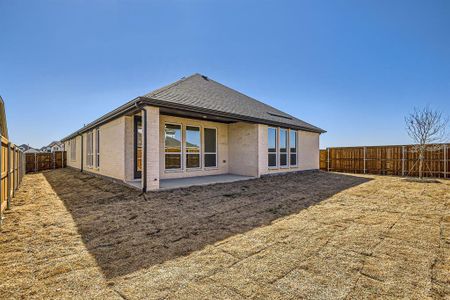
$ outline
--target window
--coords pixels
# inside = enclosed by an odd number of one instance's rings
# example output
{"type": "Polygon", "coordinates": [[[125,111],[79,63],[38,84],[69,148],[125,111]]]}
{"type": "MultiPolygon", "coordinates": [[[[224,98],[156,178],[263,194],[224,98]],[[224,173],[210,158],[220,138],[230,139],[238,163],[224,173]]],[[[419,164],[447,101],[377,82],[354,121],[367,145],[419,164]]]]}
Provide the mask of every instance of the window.
{"type": "Polygon", "coordinates": [[[214,128],[205,128],[204,131],[204,166],[209,168],[210,167],[217,167],[217,130],[214,128]]]}
{"type": "Polygon", "coordinates": [[[74,161],[76,160],[76,138],[70,141],[70,152],[71,160],[74,161]]]}
{"type": "Polygon", "coordinates": [[[287,154],[288,150],[288,140],[287,129],[284,129],[280,128],[279,132],[280,132],[279,155],[279,165],[282,167],[286,167],[288,164],[287,154]]]}
{"type": "Polygon", "coordinates": [[[276,167],[277,165],[277,130],[278,129],[269,127],[268,130],[268,166],[271,167],[276,167]]]}
{"type": "Polygon", "coordinates": [[[291,130],[289,131],[290,157],[290,166],[297,166],[297,131],[293,130],[291,130]]]}
{"type": "Polygon", "coordinates": [[[96,157],[96,165],[94,165],[98,168],[100,165],[100,131],[97,127],[96,132],[96,151],[95,149],[96,157]]]}
{"type": "Polygon", "coordinates": [[[200,142],[201,138],[200,133],[200,127],[187,126],[185,133],[186,138],[185,145],[185,152],[186,168],[200,168],[200,142]]]}
{"type": "Polygon", "coordinates": [[[87,150],[86,148],[87,155],[87,159],[86,163],[88,167],[92,167],[93,165],[93,159],[94,155],[93,150],[93,140],[94,142],[93,135],[93,131],[91,131],[87,133],[87,146],[86,144],[87,150]]]}
{"type": "Polygon", "coordinates": [[[181,169],[182,141],[181,125],[173,124],[165,124],[165,169],[169,170],[172,169],[181,169]]]}

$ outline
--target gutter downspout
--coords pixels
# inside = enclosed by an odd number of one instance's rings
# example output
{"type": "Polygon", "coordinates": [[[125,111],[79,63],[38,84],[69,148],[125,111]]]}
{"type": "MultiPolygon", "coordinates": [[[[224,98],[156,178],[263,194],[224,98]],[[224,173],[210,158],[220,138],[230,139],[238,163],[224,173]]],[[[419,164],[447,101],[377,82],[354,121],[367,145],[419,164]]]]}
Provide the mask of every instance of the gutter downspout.
{"type": "MultiPolygon", "coordinates": [[[[147,112],[145,108],[143,106],[141,110],[142,112],[141,121],[142,119],[143,138],[142,143],[143,143],[142,164],[142,192],[145,193],[147,192],[147,112]]],[[[135,102],[135,107],[138,108],[141,104],[142,106],[142,100],[141,102],[140,100],[135,102]]]]}

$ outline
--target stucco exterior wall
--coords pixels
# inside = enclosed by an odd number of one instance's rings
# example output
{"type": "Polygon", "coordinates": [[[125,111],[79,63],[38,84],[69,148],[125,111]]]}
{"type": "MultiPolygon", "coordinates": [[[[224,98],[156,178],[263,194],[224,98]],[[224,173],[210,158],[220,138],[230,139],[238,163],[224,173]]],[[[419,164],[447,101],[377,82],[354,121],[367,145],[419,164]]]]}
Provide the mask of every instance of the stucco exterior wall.
{"type": "Polygon", "coordinates": [[[146,153],[146,161],[143,162],[146,167],[147,173],[147,190],[154,190],[159,189],[160,175],[160,123],[160,118],[161,118],[159,109],[160,108],[156,107],[146,106],[147,117],[146,121],[147,133],[147,147],[143,149],[146,153]]]}
{"type": "Polygon", "coordinates": [[[300,170],[308,170],[319,169],[319,151],[320,153],[319,142],[320,134],[316,133],[309,132],[303,131],[299,131],[299,144],[298,161],[300,170]]]}
{"type": "Polygon", "coordinates": [[[67,165],[74,168],[81,169],[81,136],[77,136],[77,137],[69,141],[65,141],[65,148],[67,152],[67,165]],[[76,144],[76,159],[72,161],[72,156],[71,151],[72,149],[70,143],[74,142],[75,140],[76,144]]]}
{"type": "Polygon", "coordinates": [[[228,129],[229,149],[229,173],[247,176],[259,176],[258,162],[259,163],[258,159],[259,151],[258,153],[259,141],[259,125],[241,122],[230,124],[228,129]]]}
{"type": "MultiPolygon", "coordinates": [[[[87,166],[87,133],[83,133],[83,170],[121,180],[124,180],[125,166],[125,117],[121,117],[104,125],[100,126],[100,168],[95,168],[96,155],[94,154],[94,167],[87,166]]],[[[67,162],[68,166],[80,169],[81,167],[81,135],[76,137],[76,146],[77,152],[75,161],[71,161],[71,148],[68,142],[65,142],[65,146],[67,150],[67,154],[68,158],[67,162]]],[[[94,151],[95,153],[95,145],[96,141],[95,130],[94,131],[94,151]]]]}
{"type": "MultiPolygon", "coordinates": [[[[229,172],[228,165],[229,165],[228,158],[228,124],[206,121],[172,116],[160,115],[160,133],[159,138],[160,160],[159,158],[160,166],[160,179],[178,178],[210,175],[225,174],[229,172]],[[203,127],[217,128],[217,166],[216,168],[204,168],[202,163],[202,168],[198,169],[185,170],[165,170],[164,143],[164,131],[165,123],[181,124],[184,129],[187,126],[196,126],[200,127],[201,136],[203,141],[203,127]]],[[[185,141],[185,137],[183,133],[183,142],[185,141]]],[[[204,143],[202,143],[202,148],[204,147],[204,143]]],[[[202,153],[204,149],[201,149],[202,153]]]]}
{"type": "Polygon", "coordinates": [[[125,137],[124,135],[125,141],[125,180],[128,181],[134,180],[134,121],[133,116],[126,116],[124,121],[125,123],[125,137]]]}

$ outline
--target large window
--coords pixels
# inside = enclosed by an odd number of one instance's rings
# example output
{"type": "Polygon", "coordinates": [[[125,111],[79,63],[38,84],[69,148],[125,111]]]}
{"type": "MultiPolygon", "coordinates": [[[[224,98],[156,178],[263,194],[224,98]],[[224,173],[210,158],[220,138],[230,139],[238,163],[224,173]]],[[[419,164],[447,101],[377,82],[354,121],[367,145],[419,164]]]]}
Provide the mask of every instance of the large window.
{"type": "Polygon", "coordinates": [[[293,130],[290,130],[289,133],[290,160],[290,166],[297,166],[297,131],[293,130]]]}
{"type": "Polygon", "coordinates": [[[204,166],[207,167],[217,167],[217,130],[214,128],[205,128],[204,131],[204,166]]]}
{"type": "Polygon", "coordinates": [[[268,130],[268,166],[271,167],[276,167],[277,165],[277,130],[278,129],[269,127],[268,130]]]}
{"type": "Polygon", "coordinates": [[[94,155],[93,150],[93,140],[94,142],[93,135],[93,131],[91,131],[87,133],[87,145],[86,143],[87,151],[87,159],[86,163],[88,167],[92,167],[93,165],[93,159],[94,155]]]}
{"type": "Polygon", "coordinates": [[[287,129],[284,129],[280,128],[279,133],[280,131],[279,154],[279,163],[280,167],[284,167],[288,166],[288,154],[287,156],[288,150],[288,138],[287,129]]]}
{"type": "Polygon", "coordinates": [[[75,138],[71,140],[70,141],[70,156],[72,161],[75,161],[76,159],[76,138],[75,138]]]}
{"type": "Polygon", "coordinates": [[[182,151],[182,138],[181,125],[175,124],[165,124],[165,169],[182,169],[181,163],[182,151]]]}
{"type": "Polygon", "coordinates": [[[185,134],[186,138],[185,150],[186,148],[185,154],[186,168],[200,168],[200,142],[201,138],[200,133],[200,127],[188,126],[187,125],[185,134]]]}
{"type": "Polygon", "coordinates": [[[96,156],[96,167],[98,168],[100,165],[100,131],[97,127],[96,132],[96,152],[95,150],[96,156]]]}

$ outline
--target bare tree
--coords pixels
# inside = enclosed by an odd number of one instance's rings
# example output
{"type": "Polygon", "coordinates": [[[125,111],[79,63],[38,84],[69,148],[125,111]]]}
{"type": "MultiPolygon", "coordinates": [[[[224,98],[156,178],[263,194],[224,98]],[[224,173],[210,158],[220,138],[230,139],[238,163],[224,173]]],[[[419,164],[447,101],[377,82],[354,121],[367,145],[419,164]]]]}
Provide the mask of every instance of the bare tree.
{"type": "Polygon", "coordinates": [[[418,153],[419,171],[419,178],[423,179],[423,171],[425,155],[426,151],[434,151],[439,150],[442,146],[437,144],[444,142],[446,137],[446,129],[448,122],[448,118],[442,116],[442,112],[430,109],[427,105],[427,107],[420,109],[415,108],[413,112],[409,114],[409,116],[405,117],[406,127],[407,132],[416,145],[414,146],[413,151],[418,153]]]}

